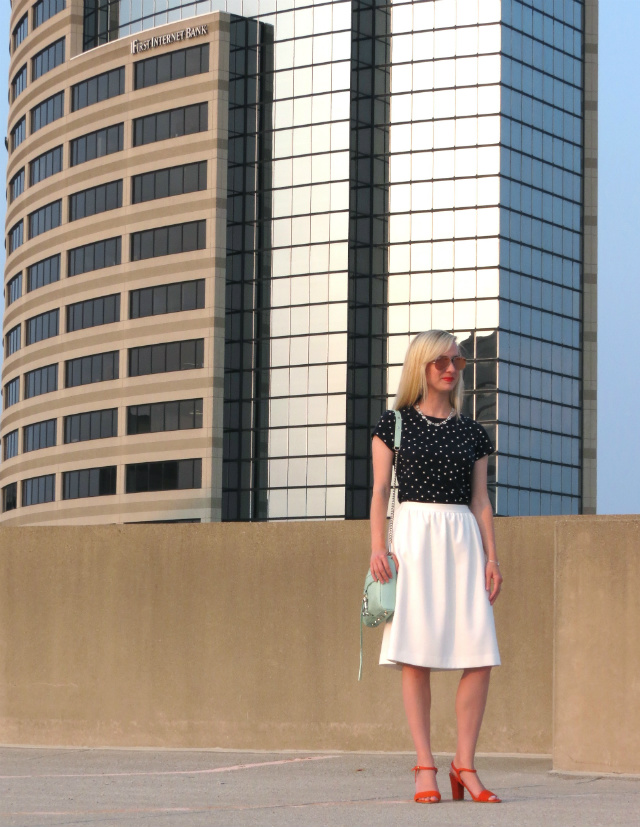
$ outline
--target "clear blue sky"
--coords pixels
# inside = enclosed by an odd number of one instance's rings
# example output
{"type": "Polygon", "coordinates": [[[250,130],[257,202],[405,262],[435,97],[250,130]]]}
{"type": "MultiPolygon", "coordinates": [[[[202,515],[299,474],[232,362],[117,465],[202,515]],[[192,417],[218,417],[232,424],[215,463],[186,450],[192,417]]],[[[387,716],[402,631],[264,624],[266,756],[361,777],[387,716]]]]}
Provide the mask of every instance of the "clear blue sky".
{"type": "MultiPolygon", "coordinates": [[[[638,146],[640,115],[633,90],[640,76],[640,2],[636,0],[600,0],[599,59],[599,221],[598,445],[598,513],[640,513],[640,486],[634,476],[634,469],[640,469],[640,426],[635,416],[640,404],[638,355],[625,339],[629,330],[640,329],[640,266],[638,260],[638,234],[640,215],[640,154],[638,146]]],[[[10,5],[5,1],[1,25],[0,76],[7,79],[10,5]]],[[[0,120],[6,133],[7,106],[6,95],[0,97],[0,120]]],[[[6,161],[6,152],[3,146],[0,150],[3,180],[6,161]]],[[[4,199],[0,205],[0,221],[4,224],[4,199]]],[[[0,246],[0,256],[4,267],[4,249],[0,246]]]]}

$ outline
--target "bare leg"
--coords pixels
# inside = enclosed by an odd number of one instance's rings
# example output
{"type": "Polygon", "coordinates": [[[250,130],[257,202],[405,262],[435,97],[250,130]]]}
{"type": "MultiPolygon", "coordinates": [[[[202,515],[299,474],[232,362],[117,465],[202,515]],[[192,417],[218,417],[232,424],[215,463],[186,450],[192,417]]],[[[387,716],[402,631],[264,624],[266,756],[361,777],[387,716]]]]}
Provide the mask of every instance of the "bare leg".
{"type": "MultiPolygon", "coordinates": [[[[417,765],[424,766],[434,766],[430,737],[430,708],[431,704],[430,669],[404,664],[402,672],[403,700],[410,730],[417,753],[417,765]]],[[[422,771],[417,773],[416,782],[416,792],[438,789],[434,771],[422,771]]]]}
{"type": "MultiPolygon", "coordinates": [[[[457,735],[457,749],[453,764],[458,768],[474,769],[475,751],[485,709],[489,686],[491,667],[465,669],[460,681],[456,697],[457,735]]],[[[476,796],[485,789],[475,773],[462,773],[462,778],[472,793],[476,796]]]]}

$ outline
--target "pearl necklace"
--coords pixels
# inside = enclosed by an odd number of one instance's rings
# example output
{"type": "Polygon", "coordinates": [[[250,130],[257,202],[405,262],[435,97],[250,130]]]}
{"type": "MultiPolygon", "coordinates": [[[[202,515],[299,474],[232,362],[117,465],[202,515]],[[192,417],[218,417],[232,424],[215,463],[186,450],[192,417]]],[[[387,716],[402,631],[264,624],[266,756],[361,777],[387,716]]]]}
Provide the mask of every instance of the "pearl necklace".
{"type": "Polygon", "coordinates": [[[427,423],[433,427],[440,427],[447,423],[455,414],[455,410],[456,409],[452,408],[448,416],[444,419],[439,422],[434,422],[425,414],[424,414],[417,404],[413,407],[427,423]]]}

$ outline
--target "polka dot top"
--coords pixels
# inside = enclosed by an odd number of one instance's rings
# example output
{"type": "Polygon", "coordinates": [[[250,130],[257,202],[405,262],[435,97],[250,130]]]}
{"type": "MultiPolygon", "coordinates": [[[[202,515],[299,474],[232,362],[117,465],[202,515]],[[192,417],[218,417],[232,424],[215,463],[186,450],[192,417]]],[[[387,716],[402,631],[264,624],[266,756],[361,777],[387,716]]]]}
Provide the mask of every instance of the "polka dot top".
{"type": "MultiPolygon", "coordinates": [[[[453,417],[440,427],[432,427],[412,406],[401,409],[402,419],[402,432],[397,464],[398,502],[407,501],[434,503],[469,504],[471,500],[471,480],[473,464],[477,460],[492,453],[494,449],[484,427],[467,416],[453,417]]],[[[387,410],[381,417],[373,432],[373,436],[377,436],[393,451],[395,416],[393,410],[387,410]]],[[[435,423],[443,421],[434,417],[428,418],[435,423]]]]}

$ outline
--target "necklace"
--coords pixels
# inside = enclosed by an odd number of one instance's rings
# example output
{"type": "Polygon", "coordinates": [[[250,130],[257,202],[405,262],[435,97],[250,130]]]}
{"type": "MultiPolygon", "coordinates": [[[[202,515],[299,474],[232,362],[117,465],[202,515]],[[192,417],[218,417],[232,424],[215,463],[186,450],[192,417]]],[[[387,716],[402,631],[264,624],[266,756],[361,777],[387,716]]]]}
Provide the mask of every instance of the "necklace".
{"type": "Polygon", "coordinates": [[[424,414],[417,404],[413,407],[427,423],[433,427],[440,427],[445,424],[454,416],[455,412],[454,408],[451,409],[449,415],[444,419],[439,422],[434,422],[425,414],[424,414]]]}

